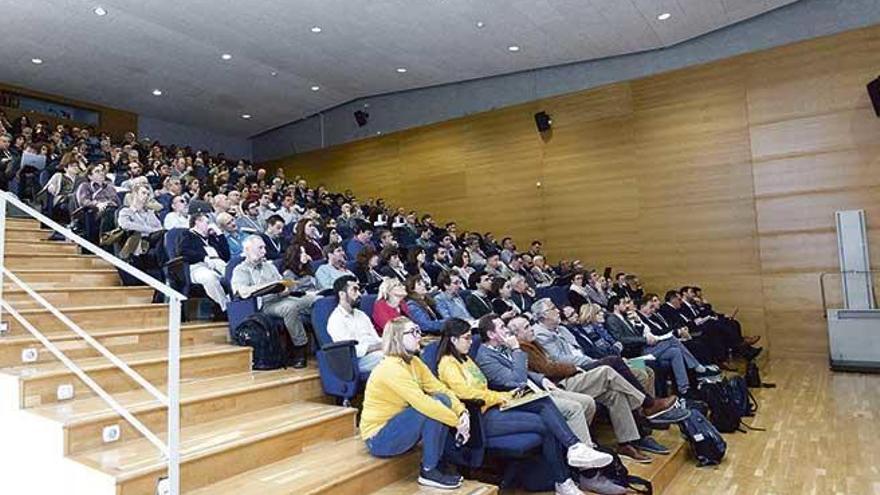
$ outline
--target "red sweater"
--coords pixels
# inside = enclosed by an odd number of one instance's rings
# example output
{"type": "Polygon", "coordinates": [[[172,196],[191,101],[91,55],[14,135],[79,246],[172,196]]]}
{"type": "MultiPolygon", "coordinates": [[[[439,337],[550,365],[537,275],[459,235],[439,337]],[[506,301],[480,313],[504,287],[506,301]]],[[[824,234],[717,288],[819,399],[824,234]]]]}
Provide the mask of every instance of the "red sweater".
{"type": "Polygon", "coordinates": [[[409,311],[404,301],[400,302],[397,308],[390,306],[386,300],[377,300],[374,305],[371,317],[378,334],[382,336],[386,323],[399,316],[405,316],[409,317],[409,311]]]}

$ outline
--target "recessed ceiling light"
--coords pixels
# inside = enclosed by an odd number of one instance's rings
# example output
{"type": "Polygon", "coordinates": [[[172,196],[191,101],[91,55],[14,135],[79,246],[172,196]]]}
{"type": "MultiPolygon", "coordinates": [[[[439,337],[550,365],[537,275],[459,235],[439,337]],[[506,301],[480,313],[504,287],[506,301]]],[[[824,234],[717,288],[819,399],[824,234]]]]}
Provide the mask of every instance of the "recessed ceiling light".
{"type": "Polygon", "coordinates": [[[97,6],[93,11],[96,15],[100,16],[104,16],[107,15],[107,11],[103,7],[97,6]]]}
{"type": "Polygon", "coordinates": [[[39,58],[32,58],[31,61],[33,64],[38,65],[42,64],[43,62],[43,60],[39,58]]]}
{"type": "Polygon", "coordinates": [[[153,95],[156,96],[160,96],[163,94],[161,90],[159,89],[154,89],[152,92],[153,95]]]}
{"type": "Polygon", "coordinates": [[[396,72],[401,73],[405,73],[407,72],[407,68],[403,67],[398,67],[397,69],[396,67],[396,72]]]}
{"type": "Polygon", "coordinates": [[[221,55],[221,59],[226,60],[230,60],[232,57],[232,55],[227,53],[225,53],[221,55]]]}
{"type": "Polygon", "coordinates": [[[508,51],[512,52],[516,52],[520,51],[520,47],[516,45],[510,45],[512,46],[508,46],[508,51]]]}
{"type": "Polygon", "coordinates": [[[671,14],[669,13],[661,13],[657,18],[662,21],[671,18],[671,14]]]}
{"type": "Polygon", "coordinates": [[[246,119],[250,119],[251,117],[251,115],[249,114],[243,114],[242,113],[241,118],[246,119]]]}
{"type": "Polygon", "coordinates": [[[322,28],[321,27],[316,25],[316,26],[311,27],[311,29],[310,29],[312,33],[318,33],[322,32],[322,28]]]}
{"type": "Polygon", "coordinates": [[[270,72],[271,76],[276,77],[278,74],[278,72],[274,71],[270,72]]]}
{"type": "Polygon", "coordinates": [[[311,91],[318,91],[320,88],[320,86],[316,85],[314,85],[310,87],[311,91]]]}
{"type": "Polygon", "coordinates": [[[475,25],[476,25],[477,28],[481,28],[485,27],[485,23],[482,21],[477,21],[475,25]]]}

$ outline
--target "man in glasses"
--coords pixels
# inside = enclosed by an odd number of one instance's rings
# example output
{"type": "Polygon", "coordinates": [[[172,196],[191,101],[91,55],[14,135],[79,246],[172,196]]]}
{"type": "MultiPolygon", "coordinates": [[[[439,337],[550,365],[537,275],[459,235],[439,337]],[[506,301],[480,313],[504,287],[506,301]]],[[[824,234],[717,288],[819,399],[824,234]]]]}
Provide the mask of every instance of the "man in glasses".
{"type": "Polygon", "coordinates": [[[368,373],[379,364],[383,357],[382,346],[382,340],[377,333],[369,316],[357,308],[360,297],[360,287],[356,277],[349,275],[343,275],[335,280],[333,284],[333,291],[337,296],[339,302],[327,321],[327,331],[334,342],[349,340],[354,340],[358,342],[355,348],[359,370],[363,374],[368,373]]]}

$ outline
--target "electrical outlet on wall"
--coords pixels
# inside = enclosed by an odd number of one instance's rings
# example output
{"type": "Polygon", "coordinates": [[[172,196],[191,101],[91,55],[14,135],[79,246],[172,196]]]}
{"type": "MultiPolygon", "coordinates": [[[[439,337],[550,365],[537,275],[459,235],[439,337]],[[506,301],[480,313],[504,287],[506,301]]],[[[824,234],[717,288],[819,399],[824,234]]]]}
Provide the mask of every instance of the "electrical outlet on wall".
{"type": "Polygon", "coordinates": [[[7,321],[3,321],[1,322],[0,323],[0,336],[5,335],[9,332],[9,325],[7,321]]]}
{"type": "Polygon", "coordinates": [[[72,384],[63,384],[58,386],[56,395],[58,401],[63,401],[72,399],[74,396],[74,389],[72,384]]]}
{"type": "Polygon", "coordinates": [[[35,348],[26,348],[21,351],[21,359],[23,363],[32,363],[38,361],[38,350],[35,348]]]}
{"type": "Polygon", "coordinates": [[[163,477],[158,480],[156,491],[156,495],[169,495],[170,491],[170,485],[167,477],[163,477]]]}
{"type": "Polygon", "coordinates": [[[115,442],[119,440],[121,434],[121,430],[118,424],[108,426],[104,427],[102,431],[102,438],[104,443],[110,443],[115,442]]]}

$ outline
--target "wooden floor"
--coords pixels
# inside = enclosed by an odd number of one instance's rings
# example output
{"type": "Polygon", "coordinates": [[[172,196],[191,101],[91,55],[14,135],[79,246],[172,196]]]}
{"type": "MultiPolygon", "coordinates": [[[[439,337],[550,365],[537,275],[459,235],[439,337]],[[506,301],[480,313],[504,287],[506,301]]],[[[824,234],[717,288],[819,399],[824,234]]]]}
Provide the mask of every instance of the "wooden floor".
{"type": "Polygon", "coordinates": [[[820,360],[808,361],[773,358],[765,374],[765,380],[777,383],[778,389],[760,389],[756,394],[761,406],[753,425],[768,428],[766,432],[726,435],[729,453],[722,465],[711,468],[695,468],[692,462],[687,462],[663,493],[669,495],[713,494],[750,495],[857,495],[880,494],[880,451],[877,447],[880,436],[880,375],[853,374],[830,372],[826,362],[820,360]]]}

